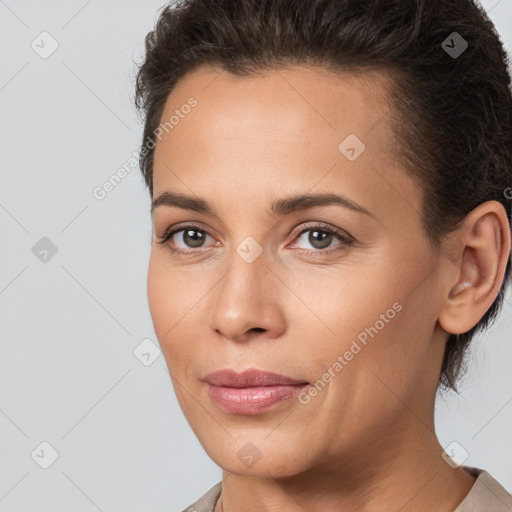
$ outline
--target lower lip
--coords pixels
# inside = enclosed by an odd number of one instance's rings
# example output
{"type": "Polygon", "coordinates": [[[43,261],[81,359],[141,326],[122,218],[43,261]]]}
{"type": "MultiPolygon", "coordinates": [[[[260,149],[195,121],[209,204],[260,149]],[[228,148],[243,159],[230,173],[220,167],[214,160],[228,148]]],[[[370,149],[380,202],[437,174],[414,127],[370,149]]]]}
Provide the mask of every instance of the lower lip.
{"type": "Polygon", "coordinates": [[[238,388],[217,386],[206,383],[210,397],[215,404],[221,409],[226,412],[237,414],[253,415],[265,411],[279,403],[298,395],[309,384],[291,385],[284,385],[238,388]]]}

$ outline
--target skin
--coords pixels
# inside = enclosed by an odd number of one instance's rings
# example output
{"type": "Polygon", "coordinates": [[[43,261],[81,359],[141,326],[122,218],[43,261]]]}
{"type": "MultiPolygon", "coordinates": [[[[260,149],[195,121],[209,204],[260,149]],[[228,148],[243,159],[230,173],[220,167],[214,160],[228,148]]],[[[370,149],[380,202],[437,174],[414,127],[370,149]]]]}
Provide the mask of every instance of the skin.
{"type": "Polygon", "coordinates": [[[295,66],[254,77],[237,77],[219,69],[202,67],[185,76],[169,96],[161,120],[166,120],[193,95],[199,104],[156,143],[153,182],[155,199],[166,190],[205,199],[217,212],[218,217],[164,204],[153,210],[154,239],[149,263],[147,289],[152,320],[184,415],[210,458],[223,469],[222,494],[215,511],[384,511],[453,511],[470,490],[475,480],[462,467],[453,468],[444,461],[434,427],[434,403],[447,334],[465,332],[476,324],[493,302],[501,285],[511,244],[506,212],[497,201],[486,202],[471,212],[459,230],[438,249],[431,248],[420,224],[421,188],[395,161],[387,119],[386,76],[375,71],[364,76],[337,74],[318,68],[295,66]],[[357,335],[374,324],[395,302],[403,306],[307,405],[292,398],[257,416],[224,413],[211,401],[202,377],[222,368],[267,370],[314,383],[346,352],[357,335]],[[372,217],[335,204],[273,216],[270,203],[293,194],[338,193],[371,211],[372,217]],[[200,223],[205,242],[197,248],[181,231],[165,244],[157,243],[170,227],[187,222],[200,223]],[[326,247],[310,236],[319,221],[350,235],[355,241],[348,246],[334,234],[326,247]],[[367,148],[355,161],[349,161],[337,147],[350,134],[356,134],[367,148]],[[250,264],[237,253],[237,247],[250,235],[264,251],[250,264]],[[262,456],[251,468],[243,463],[236,453],[250,441],[262,456]],[[195,255],[173,254],[168,247],[198,251],[195,255]]]}

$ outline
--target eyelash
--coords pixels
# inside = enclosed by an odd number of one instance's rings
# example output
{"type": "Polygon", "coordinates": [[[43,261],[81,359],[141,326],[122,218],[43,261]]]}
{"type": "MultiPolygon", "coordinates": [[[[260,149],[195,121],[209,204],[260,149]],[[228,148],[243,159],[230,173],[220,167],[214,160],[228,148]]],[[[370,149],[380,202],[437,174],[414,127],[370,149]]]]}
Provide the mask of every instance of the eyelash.
{"type": "MultiPolygon", "coordinates": [[[[339,238],[343,242],[331,248],[324,250],[321,249],[308,251],[309,250],[299,249],[307,255],[326,255],[343,250],[354,243],[354,239],[346,234],[323,223],[318,223],[314,225],[306,227],[294,235],[294,239],[299,238],[306,232],[315,230],[331,234],[339,238]]],[[[205,250],[203,249],[189,250],[177,249],[168,244],[166,244],[174,234],[188,229],[203,232],[210,236],[212,236],[206,229],[196,224],[185,224],[176,226],[171,229],[164,234],[157,243],[164,245],[172,253],[183,255],[195,255],[205,250]]]]}

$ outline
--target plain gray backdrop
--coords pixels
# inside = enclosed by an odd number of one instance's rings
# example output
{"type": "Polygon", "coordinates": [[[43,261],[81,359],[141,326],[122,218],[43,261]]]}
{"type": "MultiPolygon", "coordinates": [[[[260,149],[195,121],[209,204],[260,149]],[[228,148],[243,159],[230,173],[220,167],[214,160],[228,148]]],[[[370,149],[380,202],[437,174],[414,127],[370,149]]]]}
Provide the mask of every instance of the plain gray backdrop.
{"type": "MultiPolygon", "coordinates": [[[[207,456],[181,413],[155,336],[147,303],[146,279],[151,237],[150,202],[138,166],[133,163],[143,131],[133,106],[135,63],[142,59],[145,34],[153,28],[159,9],[167,3],[159,1],[83,0],[60,1],[0,0],[0,138],[1,152],[0,223],[1,229],[0,318],[0,512],[167,512],[183,510],[221,478],[221,471],[207,456]],[[95,198],[94,191],[125,165],[125,178],[102,199],[95,198]]],[[[471,354],[471,367],[460,396],[451,393],[438,399],[436,427],[443,448],[455,442],[469,454],[464,464],[486,469],[512,492],[512,372],[512,297],[509,289],[499,322],[485,335],[476,339],[471,354]]],[[[512,0],[483,1],[508,50],[512,52],[512,0]]]]}

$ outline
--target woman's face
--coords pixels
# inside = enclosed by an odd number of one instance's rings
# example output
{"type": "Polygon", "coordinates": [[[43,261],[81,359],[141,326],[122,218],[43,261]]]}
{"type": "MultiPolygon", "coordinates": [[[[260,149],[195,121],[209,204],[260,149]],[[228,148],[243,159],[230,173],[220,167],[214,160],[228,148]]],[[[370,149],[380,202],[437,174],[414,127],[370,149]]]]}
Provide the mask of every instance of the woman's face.
{"type": "Polygon", "coordinates": [[[193,209],[189,203],[161,200],[153,210],[154,232],[148,275],[148,300],[154,326],[183,412],[206,452],[221,467],[236,474],[288,476],[316,467],[353,462],[353,456],[377,459],[381,448],[424,423],[429,425],[446,336],[437,323],[443,278],[441,256],[431,250],[420,224],[421,189],[394,161],[392,138],[387,125],[389,104],[382,92],[385,77],[376,73],[363,78],[296,66],[257,77],[236,77],[224,71],[202,68],[185,76],[168,98],[161,121],[168,124],[155,148],[153,184],[155,200],[166,192],[192,198],[209,207],[193,209]],[[205,376],[220,369],[269,371],[309,383],[298,395],[262,408],[227,410],[211,398],[205,376]],[[340,196],[352,203],[315,201],[325,194],[340,196]],[[177,231],[165,244],[157,243],[172,229],[177,231]],[[309,201],[288,201],[297,196],[312,196],[309,201]]]}

